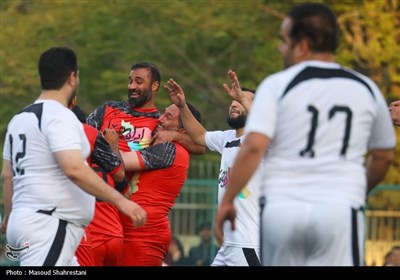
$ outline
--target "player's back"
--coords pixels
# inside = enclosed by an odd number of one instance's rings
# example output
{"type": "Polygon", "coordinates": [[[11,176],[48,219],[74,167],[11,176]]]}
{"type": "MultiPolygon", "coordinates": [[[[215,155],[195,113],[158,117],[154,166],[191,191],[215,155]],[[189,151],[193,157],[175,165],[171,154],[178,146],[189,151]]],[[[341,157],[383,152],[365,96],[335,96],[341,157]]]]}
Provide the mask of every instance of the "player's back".
{"type": "MultiPolygon", "coordinates": [[[[294,194],[292,188],[302,187],[302,196],[321,197],[318,191],[322,191],[325,198],[327,191],[341,199],[347,198],[360,203],[364,200],[366,183],[365,172],[363,165],[365,154],[370,147],[387,148],[391,147],[393,140],[393,129],[390,125],[390,120],[386,104],[380,91],[371,80],[355,72],[342,68],[339,64],[313,61],[298,64],[265,80],[258,89],[254,103],[261,102],[265,105],[262,109],[269,113],[261,113],[265,123],[263,130],[272,140],[265,162],[266,178],[270,191],[275,194],[294,194]]],[[[260,110],[252,109],[248,118],[253,127],[247,127],[246,131],[258,130],[257,125],[261,125],[260,120],[253,122],[255,116],[260,118],[260,110]]]]}
{"type": "Polygon", "coordinates": [[[83,158],[87,156],[90,149],[81,124],[70,110],[55,101],[47,100],[43,102],[37,102],[26,107],[12,119],[8,127],[4,152],[4,158],[11,159],[15,175],[13,179],[14,186],[13,205],[13,211],[31,211],[44,210],[49,211],[55,209],[53,216],[80,224],[87,224],[93,216],[94,204],[94,197],[86,193],[70,181],[63,172],[56,161],[53,152],[75,149],[83,150],[83,158]]]}

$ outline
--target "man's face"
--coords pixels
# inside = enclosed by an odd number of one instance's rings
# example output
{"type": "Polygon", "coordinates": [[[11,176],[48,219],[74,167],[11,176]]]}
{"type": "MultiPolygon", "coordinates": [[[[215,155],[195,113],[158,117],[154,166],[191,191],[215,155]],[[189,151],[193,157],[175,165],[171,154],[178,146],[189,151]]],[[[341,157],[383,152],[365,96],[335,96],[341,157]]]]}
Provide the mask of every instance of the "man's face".
{"type": "Polygon", "coordinates": [[[177,131],[181,129],[179,110],[177,106],[176,105],[172,105],[168,107],[164,110],[164,111],[160,116],[158,120],[158,124],[155,130],[156,131],[168,130],[171,131],[177,131]]]}
{"type": "MultiPolygon", "coordinates": [[[[231,128],[235,129],[242,128],[244,127],[246,122],[247,116],[248,113],[240,103],[236,101],[232,101],[232,102],[229,108],[229,113],[227,121],[231,128]]],[[[247,99],[253,100],[254,96],[255,95],[251,92],[247,91],[243,91],[244,94],[247,99]]]]}
{"type": "Polygon", "coordinates": [[[285,18],[281,25],[280,32],[280,36],[281,42],[279,45],[278,49],[282,56],[284,64],[285,69],[295,64],[294,51],[294,46],[292,41],[289,36],[292,26],[292,20],[289,18],[285,18]]]}
{"type": "Polygon", "coordinates": [[[153,98],[152,89],[151,79],[151,75],[150,70],[144,68],[140,68],[135,70],[131,70],[129,77],[128,90],[128,100],[129,104],[133,107],[141,108],[149,101],[153,98]]]}

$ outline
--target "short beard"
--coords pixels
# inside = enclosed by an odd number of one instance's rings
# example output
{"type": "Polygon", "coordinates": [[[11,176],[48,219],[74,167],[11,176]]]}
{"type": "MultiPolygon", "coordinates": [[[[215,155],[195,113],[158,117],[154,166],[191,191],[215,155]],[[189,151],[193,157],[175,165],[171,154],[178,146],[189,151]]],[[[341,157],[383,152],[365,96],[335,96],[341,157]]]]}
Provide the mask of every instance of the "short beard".
{"type": "Polygon", "coordinates": [[[227,122],[231,128],[236,129],[243,128],[245,125],[247,117],[247,116],[242,114],[235,118],[232,118],[228,116],[227,122]]]}
{"type": "Polygon", "coordinates": [[[68,100],[67,103],[68,108],[71,108],[73,101],[75,98],[77,94],[77,90],[75,89],[72,93],[72,94],[68,100]]]}
{"type": "Polygon", "coordinates": [[[142,92],[140,92],[140,96],[137,98],[135,98],[131,97],[131,93],[132,92],[128,91],[128,102],[132,108],[133,107],[140,108],[145,104],[151,99],[151,95],[152,93],[150,88],[149,87],[146,91],[142,92]]]}

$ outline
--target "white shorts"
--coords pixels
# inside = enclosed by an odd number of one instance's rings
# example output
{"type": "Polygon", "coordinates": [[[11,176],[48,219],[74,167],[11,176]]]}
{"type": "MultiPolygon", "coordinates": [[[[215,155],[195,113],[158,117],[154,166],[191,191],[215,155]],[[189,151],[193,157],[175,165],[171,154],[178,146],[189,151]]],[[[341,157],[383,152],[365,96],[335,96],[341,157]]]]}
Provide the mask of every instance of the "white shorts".
{"type": "Polygon", "coordinates": [[[16,211],[12,210],[7,227],[7,246],[8,258],[14,258],[14,260],[19,261],[21,266],[69,266],[74,265],[74,255],[77,248],[84,233],[83,228],[59,219],[47,214],[24,211],[16,211]]]}
{"type": "Polygon", "coordinates": [[[237,247],[222,245],[212,263],[211,266],[260,266],[259,249],[251,248],[247,248],[237,247]]]}
{"type": "Polygon", "coordinates": [[[362,209],[353,209],[350,205],[334,202],[316,203],[304,202],[296,200],[274,200],[270,202],[267,197],[265,207],[262,211],[261,231],[261,258],[263,266],[357,266],[363,264],[364,255],[365,221],[362,209]]]}

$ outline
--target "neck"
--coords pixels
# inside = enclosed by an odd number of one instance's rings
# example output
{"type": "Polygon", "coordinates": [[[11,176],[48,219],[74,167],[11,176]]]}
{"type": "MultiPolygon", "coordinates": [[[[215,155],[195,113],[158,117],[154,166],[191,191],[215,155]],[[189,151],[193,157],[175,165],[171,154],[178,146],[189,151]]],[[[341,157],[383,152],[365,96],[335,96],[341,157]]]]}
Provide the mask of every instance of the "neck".
{"type": "Polygon", "coordinates": [[[38,96],[38,100],[45,100],[45,99],[49,100],[53,100],[58,102],[62,104],[66,107],[68,107],[67,100],[67,99],[63,93],[63,91],[61,90],[42,90],[42,91],[39,97],[38,96]]]}
{"type": "Polygon", "coordinates": [[[331,53],[311,53],[303,60],[317,60],[327,62],[334,62],[334,55],[331,53]]]}
{"type": "Polygon", "coordinates": [[[241,137],[244,133],[244,127],[236,129],[236,136],[237,138],[241,137]]]}

